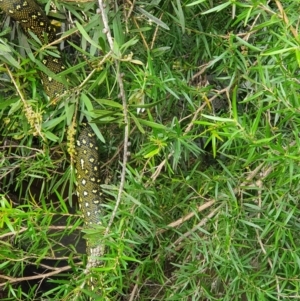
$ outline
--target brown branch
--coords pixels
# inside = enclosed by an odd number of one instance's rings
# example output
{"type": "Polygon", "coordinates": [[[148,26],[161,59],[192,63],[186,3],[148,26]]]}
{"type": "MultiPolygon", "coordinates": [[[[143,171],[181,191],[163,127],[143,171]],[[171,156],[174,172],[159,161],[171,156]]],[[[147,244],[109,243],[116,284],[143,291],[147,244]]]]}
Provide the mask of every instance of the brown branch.
{"type": "MultiPolygon", "coordinates": [[[[112,213],[111,218],[105,231],[105,237],[109,233],[111,226],[116,215],[117,210],[121,201],[121,198],[123,191],[125,183],[126,168],[128,156],[128,151],[129,129],[129,123],[127,107],[127,101],[125,93],[125,90],[120,69],[120,64],[118,60],[115,60],[116,67],[117,73],[117,80],[119,85],[120,93],[120,97],[122,100],[124,119],[125,128],[124,129],[124,139],[123,156],[121,176],[120,184],[116,204],[112,213]]],[[[113,52],[114,48],[113,41],[109,25],[107,16],[105,10],[103,0],[98,0],[98,3],[104,27],[104,32],[106,33],[107,39],[109,43],[111,52],[113,52]]]]}
{"type": "Polygon", "coordinates": [[[172,245],[175,246],[177,245],[176,250],[177,251],[181,249],[182,245],[180,245],[181,242],[190,235],[208,222],[208,220],[212,218],[224,205],[226,203],[223,203],[220,205],[215,209],[211,212],[202,220],[195,226],[190,230],[179,237],[172,245]]]}
{"type": "MultiPolygon", "coordinates": [[[[174,228],[180,225],[186,221],[190,219],[196,215],[196,213],[197,211],[197,213],[203,211],[214,204],[215,204],[216,201],[214,200],[209,200],[209,201],[199,206],[198,205],[196,212],[193,211],[194,212],[191,212],[185,216],[180,218],[177,220],[167,225],[166,228],[174,228]]],[[[161,229],[157,231],[156,234],[161,234],[168,230],[169,229],[161,229]]]]}
{"type": "Polygon", "coordinates": [[[290,30],[295,38],[296,38],[297,42],[299,40],[297,31],[295,29],[292,25],[289,24],[289,20],[282,6],[280,1],[279,0],[275,0],[277,6],[281,14],[281,17],[284,22],[288,27],[289,25],[290,30]]]}
{"type": "MultiPolygon", "coordinates": [[[[32,276],[17,278],[7,276],[0,274],[0,279],[4,279],[8,281],[9,281],[10,284],[15,283],[17,283],[23,281],[27,281],[32,280],[49,278],[51,276],[56,275],[64,271],[66,271],[72,269],[72,266],[68,265],[68,266],[61,267],[59,268],[55,268],[55,270],[44,274],[32,276]]],[[[7,283],[0,283],[0,287],[3,287],[7,285],[7,283]]],[[[81,266],[82,262],[80,262],[76,264],[81,266]]]]}

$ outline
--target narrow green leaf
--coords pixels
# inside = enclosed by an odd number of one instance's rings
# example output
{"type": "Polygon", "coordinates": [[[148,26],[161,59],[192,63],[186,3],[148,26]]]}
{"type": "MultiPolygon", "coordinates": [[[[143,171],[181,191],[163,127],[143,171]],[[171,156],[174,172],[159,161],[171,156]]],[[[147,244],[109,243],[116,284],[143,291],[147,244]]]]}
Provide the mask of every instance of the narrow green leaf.
{"type": "Polygon", "coordinates": [[[212,145],[213,157],[216,158],[217,149],[216,144],[216,136],[214,135],[212,135],[212,140],[211,138],[212,145]]]}
{"type": "Polygon", "coordinates": [[[232,99],[231,104],[232,102],[232,108],[233,116],[236,122],[238,121],[238,117],[237,104],[237,94],[238,86],[236,85],[233,90],[232,95],[232,99]]]}
{"type": "Polygon", "coordinates": [[[264,144],[269,142],[273,140],[277,137],[281,135],[281,133],[279,133],[275,135],[274,136],[269,138],[265,138],[253,141],[254,144],[257,145],[264,144]]]}
{"type": "Polygon", "coordinates": [[[61,116],[60,116],[56,118],[51,119],[43,123],[43,129],[48,130],[52,129],[53,128],[59,124],[60,124],[65,120],[65,116],[63,115],[61,116]]]}
{"type": "Polygon", "coordinates": [[[162,21],[151,14],[147,12],[147,11],[142,8],[138,6],[136,6],[136,8],[137,10],[148,18],[149,18],[149,20],[161,27],[167,30],[170,30],[170,28],[162,21]]]}
{"type": "Polygon", "coordinates": [[[144,154],[144,158],[149,159],[147,158],[151,158],[156,155],[160,152],[160,149],[158,148],[156,149],[155,149],[151,151],[145,155],[144,154]]]}
{"type": "Polygon", "coordinates": [[[224,118],[216,116],[206,115],[207,114],[202,114],[202,116],[208,119],[216,121],[225,122],[235,123],[237,122],[233,119],[228,118],[224,118]]]}
{"type": "Polygon", "coordinates": [[[112,25],[114,37],[114,42],[119,46],[117,47],[122,47],[122,44],[123,46],[125,42],[124,31],[123,25],[120,17],[121,15],[120,13],[116,13],[112,21],[112,25]]]}
{"type": "Polygon", "coordinates": [[[254,51],[256,51],[260,52],[261,50],[260,48],[256,47],[253,45],[249,43],[243,39],[236,35],[235,38],[242,44],[246,46],[250,49],[254,51]]]}
{"type": "Polygon", "coordinates": [[[117,102],[107,99],[97,99],[97,102],[101,104],[107,105],[107,106],[121,109],[123,108],[121,104],[117,102]]]}
{"type": "Polygon", "coordinates": [[[206,2],[208,0],[197,0],[199,1],[195,1],[186,5],[187,7],[192,6],[194,6],[203,2],[206,2]]]}
{"type": "Polygon", "coordinates": [[[214,12],[218,12],[224,9],[232,4],[231,0],[230,2],[229,0],[228,2],[221,4],[210,9],[200,14],[204,15],[207,14],[214,12]]]}
{"type": "Polygon", "coordinates": [[[139,121],[137,117],[136,119],[136,116],[133,114],[129,112],[131,117],[135,123],[137,127],[142,134],[145,134],[145,131],[139,121]]]}
{"type": "Polygon", "coordinates": [[[268,50],[260,54],[263,56],[272,55],[279,54],[292,51],[295,51],[299,48],[295,46],[296,47],[283,48],[275,50],[268,50]]]}
{"type": "Polygon", "coordinates": [[[44,132],[44,133],[47,139],[51,140],[51,141],[55,142],[59,141],[59,137],[48,131],[44,132]]]}
{"type": "Polygon", "coordinates": [[[102,50],[98,44],[92,40],[81,24],[77,21],[75,21],[76,26],[84,38],[92,45],[96,48],[100,50],[102,50]]]}
{"type": "Polygon", "coordinates": [[[55,195],[56,193],[57,198],[59,201],[61,208],[63,211],[63,212],[67,214],[69,212],[67,206],[66,207],[66,203],[65,201],[62,197],[58,192],[59,191],[55,190],[55,195]]]}
{"type": "Polygon", "coordinates": [[[164,125],[150,121],[143,119],[138,119],[140,123],[150,127],[152,128],[164,130],[168,130],[167,129],[164,125]]]}
{"type": "Polygon", "coordinates": [[[10,65],[13,66],[18,69],[22,69],[21,68],[20,64],[9,54],[7,52],[4,57],[1,59],[6,62],[10,65]]]}
{"type": "Polygon", "coordinates": [[[129,48],[137,43],[138,43],[139,40],[135,38],[133,38],[131,39],[122,45],[121,44],[120,50],[123,51],[127,50],[129,48]]]}
{"type": "Polygon", "coordinates": [[[178,21],[181,27],[183,35],[185,32],[185,17],[182,9],[181,2],[180,0],[176,0],[177,8],[173,2],[172,1],[173,8],[175,12],[178,19],[178,21]]]}
{"type": "Polygon", "coordinates": [[[242,220],[240,219],[239,221],[251,227],[258,229],[262,231],[262,228],[261,227],[257,225],[252,222],[244,220],[242,220]]]}
{"type": "Polygon", "coordinates": [[[261,108],[257,111],[254,122],[251,128],[251,133],[253,136],[256,132],[259,124],[261,120],[261,116],[263,109],[263,107],[259,107],[261,108]]]}

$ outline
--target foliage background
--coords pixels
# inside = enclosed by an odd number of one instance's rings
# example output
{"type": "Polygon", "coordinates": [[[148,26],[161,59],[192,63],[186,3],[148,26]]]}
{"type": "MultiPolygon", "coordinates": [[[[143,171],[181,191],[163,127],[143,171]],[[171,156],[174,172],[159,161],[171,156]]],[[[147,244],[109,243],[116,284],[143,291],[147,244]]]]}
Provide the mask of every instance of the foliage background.
{"type": "MultiPolygon", "coordinates": [[[[9,20],[2,14],[0,84],[1,151],[0,156],[0,216],[1,240],[0,255],[1,287],[6,288],[2,300],[86,300],[89,295],[99,300],[299,300],[300,253],[299,248],[299,72],[299,1],[255,1],[153,0],[148,2],[112,1],[105,6],[114,41],[114,50],[110,51],[100,15],[95,13],[95,2],[56,2],[57,10],[49,15],[69,24],[62,36],[68,38],[61,53],[67,67],[61,76],[68,89],[66,95],[53,104],[46,99],[36,71],[36,63],[45,51],[56,52],[55,48],[42,49],[34,42],[28,42],[15,24],[9,27],[9,20]],[[121,202],[108,236],[102,238],[107,250],[103,260],[104,266],[94,270],[102,295],[97,297],[86,288],[81,287],[86,277],[83,272],[86,256],[81,234],[82,222],[74,194],[73,149],[77,125],[85,118],[90,120],[99,139],[103,156],[103,189],[105,197],[103,225],[107,225],[115,206],[119,187],[125,126],[129,126],[130,154],[126,168],[126,180],[121,202]],[[121,104],[117,76],[122,78],[126,93],[129,124],[124,125],[124,108],[121,104]]],[[[51,1],[41,1],[49,12],[51,1]]]]}

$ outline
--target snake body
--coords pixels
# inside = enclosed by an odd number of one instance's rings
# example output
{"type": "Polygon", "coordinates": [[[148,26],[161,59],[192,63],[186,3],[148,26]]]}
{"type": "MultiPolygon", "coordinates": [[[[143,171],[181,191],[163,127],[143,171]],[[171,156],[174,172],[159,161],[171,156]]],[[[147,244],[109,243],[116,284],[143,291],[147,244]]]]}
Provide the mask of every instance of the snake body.
{"type": "Polygon", "coordinates": [[[76,164],[77,192],[79,200],[79,204],[84,216],[84,219],[86,226],[94,225],[100,223],[99,213],[100,215],[101,193],[99,187],[100,179],[99,174],[100,162],[96,136],[95,135],[90,126],[85,126],[81,132],[77,140],[76,153],[76,164]]]}
{"type": "MultiPolygon", "coordinates": [[[[30,36],[29,31],[33,32],[40,40],[43,44],[52,43],[56,38],[57,31],[55,26],[53,26],[40,6],[33,0],[0,0],[0,7],[4,12],[15,20],[19,22],[27,36],[30,36]]],[[[50,98],[53,99],[59,95],[64,91],[64,85],[46,74],[42,72],[39,73],[41,77],[45,91],[50,98]]],[[[42,63],[51,71],[56,74],[64,70],[64,66],[61,59],[48,55],[43,57],[42,63]]]]}
{"type": "MultiPolygon", "coordinates": [[[[95,224],[99,224],[100,219],[99,215],[100,211],[101,196],[99,186],[99,156],[96,138],[92,130],[89,126],[85,126],[78,137],[75,156],[77,184],[77,192],[79,199],[80,208],[81,208],[86,226],[88,227],[95,224]]],[[[37,36],[43,44],[54,42],[56,38],[56,28],[52,25],[50,21],[39,5],[33,0],[0,0],[0,8],[8,15],[20,23],[23,29],[28,36],[30,31],[37,35],[37,36]]],[[[63,84],[41,72],[44,90],[52,100],[64,90],[63,84]]],[[[64,68],[61,59],[47,55],[43,60],[44,65],[55,73],[61,72],[64,68]]],[[[93,253],[93,245],[88,244],[88,253],[93,253]]]]}

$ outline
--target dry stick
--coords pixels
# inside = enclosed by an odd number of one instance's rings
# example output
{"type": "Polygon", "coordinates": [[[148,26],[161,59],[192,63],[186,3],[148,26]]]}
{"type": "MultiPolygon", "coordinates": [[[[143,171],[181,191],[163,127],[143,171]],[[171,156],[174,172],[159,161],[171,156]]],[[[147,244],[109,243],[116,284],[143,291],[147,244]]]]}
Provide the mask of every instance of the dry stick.
{"type": "MultiPolygon", "coordinates": [[[[120,66],[119,61],[115,60],[116,67],[117,71],[117,78],[120,90],[120,97],[122,100],[125,127],[124,132],[124,139],[123,158],[120,185],[116,203],[111,218],[105,231],[105,237],[109,232],[110,228],[116,215],[117,210],[121,201],[121,198],[125,183],[126,168],[128,156],[128,149],[129,129],[129,125],[127,107],[127,102],[122,78],[120,70],[120,66]]],[[[112,37],[108,22],[107,16],[105,12],[103,0],[98,0],[98,2],[103,23],[105,32],[109,43],[111,52],[114,50],[112,37]]]]}
{"type": "Polygon", "coordinates": [[[190,84],[201,75],[206,71],[209,66],[209,64],[208,63],[204,64],[196,68],[201,68],[197,73],[193,75],[189,82],[190,84]]]}
{"type": "Polygon", "coordinates": [[[265,163],[264,162],[262,163],[258,166],[251,172],[250,172],[245,181],[240,184],[239,187],[234,189],[234,193],[236,194],[240,194],[241,187],[246,186],[250,187],[248,186],[250,185],[248,185],[251,180],[253,180],[253,179],[258,173],[261,169],[265,163]]]}
{"type": "MultiPolygon", "coordinates": [[[[7,276],[0,274],[0,279],[4,279],[9,281],[10,284],[19,282],[24,281],[26,281],[38,279],[44,279],[49,277],[60,273],[64,271],[66,271],[72,269],[72,266],[68,265],[68,266],[61,267],[59,268],[55,268],[55,270],[51,272],[40,275],[26,277],[16,278],[7,276]]],[[[4,287],[7,283],[2,283],[1,282],[0,287],[4,287]]],[[[81,265],[82,263],[83,262],[79,262],[78,265],[81,265]]]]}
{"type": "MultiPolygon", "coordinates": [[[[175,246],[181,242],[184,238],[186,238],[194,232],[200,227],[204,225],[210,218],[214,216],[217,212],[224,204],[222,204],[214,210],[209,214],[199,223],[192,229],[184,234],[172,244],[175,246]]],[[[240,194],[241,188],[245,186],[249,187],[249,182],[258,174],[262,167],[263,167],[264,163],[262,163],[257,167],[251,172],[250,172],[245,181],[241,183],[238,187],[233,190],[235,194],[240,194]]],[[[186,216],[168,225],[170,227],[174,227],[189,219],[190,218],[196,214],[192,213],[191,213],[186,216]]],[[[198,207],[199,212],[213,205],[213,204],[217,201],[212,199],[208,202],[198,207]]],[[[265,174],[265,176],[271,172],[272,168],[270,167],[265,174]]],[[[176,251],[178,251],[183,246],[179,245],[180,246],[176,247],[176,251]]],[[[165,231],[159,229],[158,233],[163,232],[165,231]]],[[[255,186],[258,186],[257,182],[255,186]]]]}
{"type": "MultiPolygon", "coordinates": [[[[28,231],[29,228],[27,227],[23,227],[19,230],[14,232],[9,232],[2,235],[0,235],[0,240],[2,240],[7,237],[18,235],[23,232],[28,231]]],[[[54,226],[50,225],[47,229],[56,230],[61,230],[72,229],[74,228],[73,224],[72,226],[54,226]]],[[[84,228],[82,227],[76,227],[76,230],[81,230],[84,228]]],[[[63,216],[73,216],[75,215],[67,214],[63,216]]],[[[42,229],[40,226],[39,230],[43,230],[42,229]]]]}
{"type": "Polygon", "coordinates": [[[130,297],[128,301],[133,301],[136,294],[138,288],[138,284],[136,283],[130,295],[130,297]]]}
{"type": "MultiPolygon", "coordinates": [[[[179,245],[174,249],[177,251],[181,249],[182,245],[180,245],[181,241],[190,235],[201,227],[205,224],[206,224],[208,220],[212,218],[219,210],[220,209],[224,206],[225,203],[223,203],[220,205],[215,209],[211,212],[202,220],[194,227],[192,229],[185,233],[181,236],[173,243],[171,244],[174,246],[179,245]]],[[[170,247],[171,249],[171,246],[170,247]]]]}
{"type": "MultiPolygon", "coordinates": [[[[203,109],[206,105],[206,101],[203,105],[198,108],[189,124],[184,133],[186,135],[192,129],[194,122],[198,117],[198,116],[203,109]]],[[[187,215],[169,224],[167,227],[174,227],[193,217],[196,213],[192,212],[187,215]]],[[[170,153],[172,154],[169,154],[168,158],[163,160],[157,168],[155,172],[151,177],[152,182],[153,181],[157,178],[167,161],[172,155],[174,153],[170,153]]],[[[210,200],[210,201],[198,207],[198,212],[202,211],[207,208],[214,204],[217,201],[213,200],[210,200]]],[[[228,88],[226,88],[219,91],[218,91],[217,95],[215,95],[209,99],[209,103],[210,102],[214,99],[220,94],[225,93],[223,92],[227,93],[228,88]]],[[[182,239],[186,236],[187,236],[193,232],[194,231],[190,231],[184,235],[183,234],[182,239]]],[[[167,231],[162,229],[157,231],[157,234],[167,231]]],[[[200,222],[200,225],[203,221],[205,223],[208,219],[207,217],[206,219],[200,222]]],[[[247,179],[248,181],[251,179],[247,179]]],[[[214,209],[213,214],[215,211],[214,209]]],[[[208,217],[210,216],[209,214],[208,217]]]]}
{"type": "Polygon", "coordinates": [[[126,19],[126,23],[127,22],[131,15],[134,7],[135,5],[136,0],[134,0],[131,2],[128,0],[125,1],[130,4],[130,8],[127,15],[126,19]]]}
{"type": "MultiPolygon", "coordinates": [[[[36,261],[34,262],[30,262],[29,259],[40,259],[40,256],[36,255],[32,255],[28,256],[26,255],[21,256],[23,257],[17,258],[10,258],[7,256],[2,258],[2,259],[4,258],[9,260],[13,262],[19,262],[26,261],[26,264],[32,265],[36,265],[36,261]]],[[[54,256],[44,256],[43,259],[51,261],[65,260],[69,260],[70,258],[69,256],[62,256],[58,257],[54,256]]],[[[82,256],[75,256],[71,258],[73,259],[78,259],[82,256]]],[[[46,267],[49,269],[58,269],[55,267],[46,267]]],[[[44,265],[40,263],[39,266],[43,266],[44,265]]]]}
{"type": "MultiPolygon", "coordinates": [[[[139,33],[142,39],[144,45],[147,50],[149,50],[149,48],[146,41],[144,36],[141,30],[139,30],[139,33]]],[[[133,20],[137,28],[140,29],[138,24],[135,18],[133,18],[133,20]]]]}
{"type": "MultiPolygon", "coordinates": [[[[174,228],[180,225],[191,218],[196,215],[196,212],[190,212],[190,213],[183,217],[167,225],[166,228],[174,228]]],[[[204,210],[213,205],[216,201],[215,200],[211,200],[197,207],[197,212],[200,212],[204,210]]],[[[157,231],[156,234],[161,234],[168,230],[169,229],[161,229],[157,231]]]]}
{"type": "Polygon", "coordinates": [[[23,228],[19,228],[21,229],[15,232],[12,232],[6,233],[0,236],[0,240],[4,240],[4,238],[12,236],[17,235],[28,230],[28,228],[22,227],[23,228]]]}
{"type": "MultiPolygon", "coordinates": [[[[190,132],[194,124],[194,122],[198,117],[198,116],[200,113],[204,108],[207,104],[207,102],[204,102],[202,106],[196,111],[191,121],[188,126],[184,132],[185,136],[188,132],[190,132]]],[[[212,96],[208,101],[210,103],[221,94],[229,92],[228,91],[228,87],[225,88],[217,91],[216,95],[212,96]]]]}
{"type": "MultiPolygon", "coordinates": [[[[95,73],[97,69],[95,69],[97,68],[93,69],[90,73],[80,85],[79,85],[78,89],[80,90],[90,78],[94,73],[94,71],[95,73]]],[[[109,51],[102,59],[98,65],[99,66],[103,65],[106,60],[110,55],[111,57],[112,51],[109,51]]]]}
{"type": "Polygon", "coordinates": [[[281,14],[281,16],[285,24],[289,26],[291,31],[293,35],[296,39],[297,41],[299,40],[297,31],[296,31],[292,25],[289,25],[289,20],[282,6],[280,1],[279,0],[275,0],[277,6],[281,14]]]}
{"type": "MultiPolygon", "coordinates": [[[[153,49],[156,38],[158,33],[159,27],[157,24],[155,31],[154,32],[154,33],[151,44],[150,49],[153,49]]],[[[163,13],[162,13],[159,18],[161,21],[163,14],[163,13]]]]}
{"type": "Polygon", "coordinates": [[[256,23],[260,17],[261,15],[261,13],[259,13],[254,20],[254,21],[251,26],[249,31],[245,36],[243,39],[246,41],[248,41],[250,37],[250,35],[254,33],[254,31],[252,31],[252,30],[256,24],[256,23]]]}
{"type": "Polygon", "coordinates": [[[29,147],[25,145],[20,145],[16,144],[13,140],[10,140],[6,139],[3,146],[0,146],[0,149],[13,148],[20,148],[33,151],[39,153],[43,154],[44,152],[40,149],[29,147]]]}

